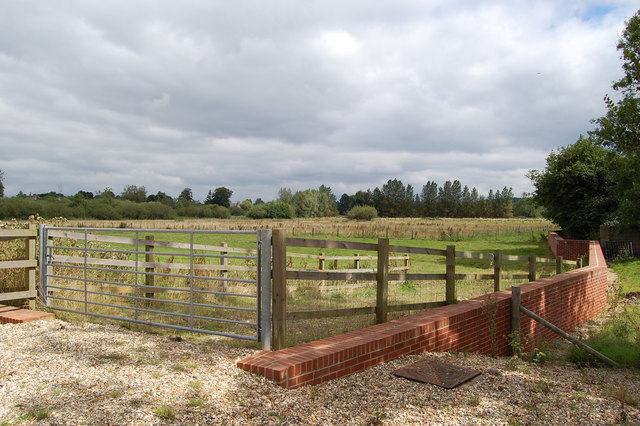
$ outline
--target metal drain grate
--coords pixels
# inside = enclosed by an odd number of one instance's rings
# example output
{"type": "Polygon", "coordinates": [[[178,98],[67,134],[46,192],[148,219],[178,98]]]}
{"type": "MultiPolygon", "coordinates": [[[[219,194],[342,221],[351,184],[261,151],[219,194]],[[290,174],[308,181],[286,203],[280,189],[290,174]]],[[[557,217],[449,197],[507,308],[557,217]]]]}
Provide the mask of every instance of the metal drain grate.
{"type": "Polygon", "coordinates": [[[394,371],[391,374],[411,380],[436,385],[448,389],[454,388],[464,383],[481,374],[479,371],[471,369],[456,366],[435,360],[422,360],[394,371]]]}

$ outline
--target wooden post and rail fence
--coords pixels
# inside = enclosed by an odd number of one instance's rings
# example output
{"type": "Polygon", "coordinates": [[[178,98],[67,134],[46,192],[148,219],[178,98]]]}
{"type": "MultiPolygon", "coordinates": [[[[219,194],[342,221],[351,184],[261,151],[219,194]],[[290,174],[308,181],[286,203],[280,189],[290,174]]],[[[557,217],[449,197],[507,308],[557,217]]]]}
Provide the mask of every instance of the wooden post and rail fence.
{"type": "MultiPolygon", "coordinates": [[[[275,350],[285,347],[286,325],[288,320],[330,318],[367,314],[375,314],[377,323],[387,322],[388,312],[420,310],[456,303],[458,299],[456,281],[463,280],[494,280],[494,291],[500,291],[503,285],[502,280],[526,279],[534,282],[537,278],[536,263],[556,263],[556,273],[562,273],[563,263],[577,263],[564,260],[560,257],[555,259],[539,258],[534,255],[526,256],[503,255],[498,249],[493,253],[456,252],[454,245],[447,246],[446,250],[417,247],[390,245],[389,238],[380,238],[377,243],[372,243],[294,238],[288,238],[284,230],[275,229],[272,238],[272,346],[275,350]],[[335,309],[287,311],[287,280],[340,281],[374,281],[376,285],[376,306],[335,309]],[[319,270],[313,271],[288,268],[287,258],[299,254],[287,253],[287,247],[341,249],[377,252],[375,256],[367,256],[367,259],[377,258],[377,270],[326,270],[325,262],[329,257],[319,255],[319,270]],[[411,281],[412,280],[434,281],[438,280],[445,281],[445,300],[436,302],[426,302],[395,305],[389,305],[389,281],[411,281]],[[446,260],[446,269],[444,274],[420,273],[408,273],[408,254],[444,256],[446,260]],[[493,274],[456,274],[456,258],[466,258],[485,259],[493,261],[493,274]],[[505,274],[502,269],[504,261],[524,261],[529,263],[528,274],[505,274]],[[390,266],[390,259],[406,259],[404,266],[394,268],[390,266]],[[392,257],[390,253],[402,253],[401,257],[392,257]]],[[[348,257],[331,257],[341,259],[348,257]]]]}
{"type": "MultiPolygon", "coordinates": [[[[420,310],[456,303],[458,299],[456,281],[463,280],[493,280],[495,292],[503,289],[503,280],[527,279],[534,282],[537,278],[536,263],[555,263],[557,275],[562,273],[563,264],[568,263],[582,267],[582,261],[563,261],[562,256],[555,259],[538,258],[534,255],[526,256],[503,255],[499,250],[489,253],[457,252],[452,244],[444,250],[428,248],[391,245],[388,238],[379,238],[377,243],[307,239],[303,238],[287,238],[284,230],[273,230],[272,242],[272,347],[276,350],[285,346],[286,324],[288,320],[332,318],[374,313],[378,323],[387,322],[389,312],[420,310]],[[319,281],[323,285],[328,281],[363,281],[376,282],[376,305],[338,309],[287,311],[287,280],[304,280],[319,281]],[[389,304],[389,283],[396,281],[445,281],[445,296],[443,301],[400,304],[389,304]],[[409,273],[409,254],[444,256],[446,267],[444,273],[409,273]],[[493,264],[493,274],[456,274],[456,258],[489,259],[493,264]],[[359,252],[351,256],[329,256],[323,253],[316,255],[300,253],[287,253],[287,247],[354,250],[359,252]],[[505,261],[528,262],[528,274],[505,274],[502,269],[505,261]],[[293,269],[293,257],[318,259],[318,270],[307,270],[293,269]],[[353,260],[353,269],[337,269],[339,260],[353,260]],[[376,269],[362,269],[362,260],[376,261],[376,269]],[[391,261],[401,261],[403,266],[392,266],[391,261]],[[375,255],[360,255],[361,251],[375,252],[375,255]],[[327,267],[327,261],[333,261],[333,269],[327,267]]],[[[31,308],[35,308],[36,290],[36,252],[37,230],[33,224],[28,229],[16,230],[0,230],[0,241],[25,239],[24,259],[0,261],[0,270],[23,268],[27,290],[0,293],[0,302],[9,300],[28,299],[31,308]]],[[[188,248],[188,244],[156,241],[151,234],[141,240],[103,235],[92,235],[91,240],[115,243],[140,242],[144,244],[144,261],[141,265],[147,273],[144,284],[150,288],[144,292],[145,298],[154,298],[156,293],[165,291],[155,283],[155,268],[177,267],[177,264],[160,262],[154,256],[154,247],[188,248]]],[[[221,243],[219,247],[195,245],[199,249],[218,250],[221,254],[219,265],[190,265],[195,270],[214,270],[223,277],[227,279],[229,271],[245,271],[251,269],[244,266],[229,265],[227,253],[250,254],[252,250],[228,247],[227,243],[221,243]]],[[[519,314],[523,312],[548,327],[552,327],[520,305],[519,287],[514,287],[512,325],[514,330],[519,330],[519,314]]],[[[131,266],[131,260],[92,259],[97,264],[131,266]]],[[[58,230],[57,236],[69,238],[81,238],[82,234],[58,230]]],[[[86,262],[86,259],[60,256],[60,260],[75,263],[86,262]]]]}
{"type": "MultiPolygon", "coordinates": [[[[25,246],[22,260],[0,260],[0,270],[15,269],[24,269],[24,286],[28,289],[8,292],[0,292],[0,302],[24,299],[28,299],[29,308],[34,310],[37,296],[36,285],[36,270],[37,266],[36,253],[37,230],[35,225],[29,225],[29,229],[16,229],[0,230],[0,242],[5,241],[12,241],[21,239],[25,241],[25,246]]],[[[4,285],[8,284],[5,281],[4,285]]]]}

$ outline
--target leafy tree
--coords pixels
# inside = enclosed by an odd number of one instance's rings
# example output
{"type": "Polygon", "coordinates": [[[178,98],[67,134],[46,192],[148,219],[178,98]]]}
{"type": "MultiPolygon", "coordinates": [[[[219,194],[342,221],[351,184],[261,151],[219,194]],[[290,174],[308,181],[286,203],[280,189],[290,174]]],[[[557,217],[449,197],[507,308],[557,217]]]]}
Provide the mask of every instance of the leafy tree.
{"type": "Polygon", "coordinates": [[[455,217],[460,206],[462,198],[462,193],[461,184],[457,179],[454,182],[446,181],[442,188],[439,189],[438,194],[438,199],[439,215],[446,217],[455,217]]]}
{"type": "Polygon", "coordinates": [[[607,95],[605,99],[608,110],[606,116],[594,120],[598,127],[589,134],[597,141],[613,150],[621,156],[621,162],[616,174],[617,182],[617,192],[620,202],[617,217],[624,225],[640,225],[640,9],[628,22],[617,47],[621,53],[622,65],[624,76],[613,84],[613,89],[622,93],[622,99],[615,104],[607,95]]]}
{"type": "Polygon", "coordinates": [[[150,202],[159,202],[167,206],[172,207],[173,207],[175,203],[173,198],[167,194],[159,190],[156,194],[152,194],[147,197],[147,201],[150,202]]]}
{"type": "Polygon", "coordinates": [[[233,191],[225,187],[217,187],[213,192],[209,191],[204,204],[213,204],[229,208],[231,204],[231,200],[230,199],[233,191]]]}
{"type": "Polygon", "coordinates": [[[337,200],[330,187],[322,185],[318,188],[317,193],[319,208],[319,217],[330,217],[337,216],[338,214],[337,200]]]}
{"type": "Polygon", "coordinates": [[[527,193],[523,193],[519,199],[514,199],[513,210],[514,216],[519,217],[528,217],[533,218],[542,217],[543,215],[542,207],[535,203],[532,194],[527,193]]]}
{"type": "MultiPolygon", "coordinates": [[[[96,200],[101,202],[110,206],[114,205],[115,194],[113,192],[112,188],[106,186],[102,191],[98,191],[98,192],[95,198],[96,200]]],[[[116,217],[106,217],[106,218],[94,216],[97,219],[112,219],[116,217]]],[[[115,211],[113,214],[110,212],[106,215],[111,216],[115,215],[115,211]]]]}
{"type": "Polygon", "coordinates": [[[308,189],[308,190],[296,192],[293,197],[293,204],[295,211],[296,217],[303,217],[307,218],[312,217],[320,217],[319,210],[320,212],[319,206],[318,199],[317,195],[314,190],[308,189]]]}
{"type": "Polygon", "coordinates": [[[287,188],[281,188],[278,192],[278,201],[290,204],[294,203],[293,202],[293,194],[291,189],[287,188]]]}
{"type": "Polygon", "coordinates": [[[92,192],[82,191],[84,190],[80,190],[74,195],[76,196],[86,200],[89,200],[94,198],[94,194],[92,192]]]}
{"type": "Polygon", "coordinates": [[[249,199],[245,199],[245,200],[239,203],[238,205],[243,211],[247,212],[251,208],[253,204],[251,200],[249,199]]]}
{"type": "Polygon", "coordinates": [[[257,198],[253,204],[256,205],[263,204],[264,202],[261,198],[257,198]]]}
{"type": "Polygon", "coordinates": [[[349,210],[353,207],[355,206],[354,196],[349,196],[348,194],[344,193],[341,197],[338,203],[338,210],[340,215],[346,215],[349,210]]]}
{"type": "Polygon", "coordinates": [[[4,196],[4,173],[1,169],[0,171],[0,198],[3,198],[4,196]]]}
{"type": "Polygon", "coordinates": [[[188,188],[184,188],[177,198],[177,202],[181,205],[184,206],[195,203],[194,202],[193,195],[191,188],[186,187],[188,188]]]}
{"type": "Polygon", "coordinates": [[[378,199],[377,209],[380,215],[384,217],[408,217],[413,216],[413,205],[415,200],[413,188],[410,184],[405,187],[401,180],[393,179],[384,184],[379,192],[378,199]]]}
{"type": "Polygon", "coordinates": [[[147,198],[146,189],[144,186],[126,185],[121,193],[120,198],[126,200],[134,202],[139,203],[145,202],[147,198]]]}
{"type": "Polygon", "coordinates": [[[207,195],[205,198],[204,204],[206,205],[213,204],[213,194],[211,190],[209,190],[207,195]]]}
{"type": "Polygon", "coordinates": [[[364,191],[360,190],[354,194],[353,199],[354,205],[359,205],[363,206],[368,205],[374,206],[374,199],[371,190],[364,191]]]}
{"type": "Polygon", "coordinates": [[[423,186],[422,191],[420,196],[420,200],[422,204],[422,215],[426,217],[433,217],[437,216],[437,209],[438,187],[437,182],[427,181],[427,183],[423,186]]]}
{"type": "Polygon", "coordinates": [[[572,238],[584,239],[589,237],[598,230],[600,225],[611,218],[618,204],[614,191],[616,182],[613,171],[617,166],[617,158],[612,152],[595,143],[592,139],[580,137],[576,143],[551,154],[546,158],[547,165],[544,171],[532,170],[528,175],[536,189],[534,197],[536,202],[545,208],[545,217],[553,221],[569,233],[572,238]]]}

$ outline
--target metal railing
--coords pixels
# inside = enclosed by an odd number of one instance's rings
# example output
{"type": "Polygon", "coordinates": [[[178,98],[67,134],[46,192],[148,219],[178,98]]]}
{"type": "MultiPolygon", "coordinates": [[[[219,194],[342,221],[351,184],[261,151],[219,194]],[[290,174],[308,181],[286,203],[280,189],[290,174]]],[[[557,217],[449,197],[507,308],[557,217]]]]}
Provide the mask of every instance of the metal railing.
{"type": "Polygon", "coordinates": [[[136,323],[258,341],[264,349],[270,348],[270,257],[271,231],[221,231],[52,227],[42,225],[40,229],[40,298],[50,309],[136,323]],[[225,236],[243,247],[236,247],[213,241],[225,236]]]}

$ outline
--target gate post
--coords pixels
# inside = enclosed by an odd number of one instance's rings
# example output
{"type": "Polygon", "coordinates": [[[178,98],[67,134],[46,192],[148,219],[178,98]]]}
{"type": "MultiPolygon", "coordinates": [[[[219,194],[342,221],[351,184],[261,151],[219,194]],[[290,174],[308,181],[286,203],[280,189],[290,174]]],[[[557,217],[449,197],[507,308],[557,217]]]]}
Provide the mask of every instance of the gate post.
{"type": "Polygon", "coordinates": [[[39,228],[39,276],[40,274],[39,292],[40,300],[45,306],[49,307],[49,303],[47,286],[48,282],[47,278],[48,274],[48,262],[46,253],[48,240],[46,225],[40,223],[39,228]]]}
{"type": "Polygon", "coordinates": [[[261,343],[261,350],[271,350],[271,230],[258,230],[258,258],[257,256],[258,267],[258,338],[261,343]]]}
{"type": "Polygon", "coordinates": [[[457,297],[455,275],[456,266],[455,247],[454,245],[448,245],[446,249],[446,279],[445,290],[446,294],[445,298],[446,304],[453,304],[457,302],[457,297]]]}
{"type": "MultiPolygon", "coordinates": [[[[25,273],[26,277],[26,281],[28,285],[28,290],[31,295],[28,302],[29,308],[33,311],[35,308],[36,292],[36,266],[34,265],[26,269],[25,273]]],[[[36,261],[36,236],[29,236],[26,240],[25,248],[26,254],[27,259],[31,261],[36,261]]],[[[29,224],[28,229],[35,231],[37,225],[29,224]]]]}
{"type": "Polygon", "coordinates": [[[389,265],[389,238],[379,238],[378,241],[377,264],[377,279],[376,302],[376,322],[379,324],[387,321],[388,303],[388,287],[389,265]]]}
{"type": "Polygon", "coordinates": [[[272,294],[273,303],[272,348],[276,350],[282,349],[285,345],[286,321],[286,298],[287,294],[286,283],[286,235],[284,230],[280,229],[274,229],[272,241],[273,259],[273,264],[272,279],[273,283],[272,294]]]}

